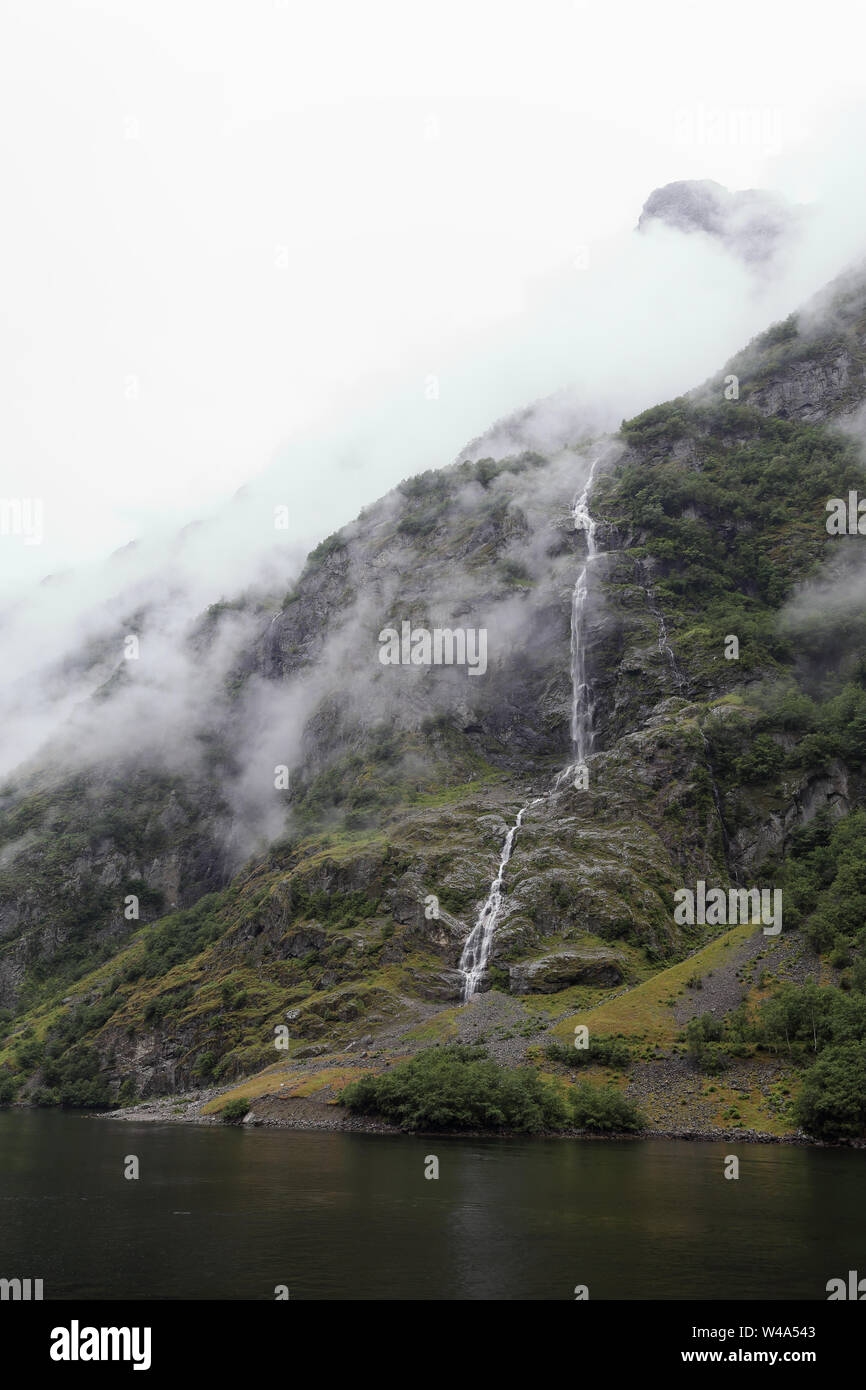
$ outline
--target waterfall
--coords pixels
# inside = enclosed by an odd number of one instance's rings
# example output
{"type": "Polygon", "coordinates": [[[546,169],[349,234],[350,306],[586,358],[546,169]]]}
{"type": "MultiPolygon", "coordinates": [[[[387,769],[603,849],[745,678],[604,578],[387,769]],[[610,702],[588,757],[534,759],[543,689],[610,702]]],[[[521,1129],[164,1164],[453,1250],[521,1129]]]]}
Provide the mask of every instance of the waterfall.
{"type": "Polygon", "coordinates": [[[481,912],[464,946],[459,965],[464,976],[463,993],[463,1003],[468,1002],[476,991],[488,961],[493,937],[503,905],[504,889],[504,873],[512,853],[515,837],[526,811],[544,798],[538,797],[520,809],[514,825],[508,830],[497,874],[481,912]]]}
{"type": "MultiPolygon", "coordinates": [[[[572,593],[571,616],[571,678],[572,682],[571,739],[574,762],[556,777],[552,790],[556,790],[563,781],[572,777],[578,768],[584,767],[592,749],[594,708],[585,668],[584,616],[589,587],[588,574],[590,565],[598,553],[595,540],[596,524],[589,511],[589,498],[597,466],[603,455],[599,454],[592,463],[584,486],[572,505],[573,530],[584,532],[586,539],[586,555],[572,593]]],[[[511,857],[517,832],[527,811],[546,798],[538,797],[520,809],[515,822],[507,834],[497,874],[480,914],[464,946],[459,965],[464,977],[462,1001],[467,1004],[476,991],[489,959],[493,938],[503,907],[505,870],[511,857]]]]}
{"type": "MultiPolygon", "coordinates": [[[[649,609],[656,619],[658,626],[658,639],[657,644],[659,653],[666,656],[670,664],[673,681],[678,691],[682,691],[685,683],[678,666],[674,652],[670,645],[664,615],[657,601],[653,590],[648,582],[643,586],[649,609]]],[[[638,571],[640,575],[644,575],[644,566],[638,563],[638,571]]]]}
{"type": "Polygon", "coordinates": [[[593,717],[594,704],[586,673],[584,630],[589,568],[598,553],[595,539],[596,524],[589,511],[589,498],[600,456],[593,461],[583,490],[573,503],[572,514],[575,530],[584,532],[586,539],[586,553],[584,563],[573,590],[571,620],[571,666],[572,688],[571,736],[574,763],[560,778],[585,765],[594,741],[593,717]]]}

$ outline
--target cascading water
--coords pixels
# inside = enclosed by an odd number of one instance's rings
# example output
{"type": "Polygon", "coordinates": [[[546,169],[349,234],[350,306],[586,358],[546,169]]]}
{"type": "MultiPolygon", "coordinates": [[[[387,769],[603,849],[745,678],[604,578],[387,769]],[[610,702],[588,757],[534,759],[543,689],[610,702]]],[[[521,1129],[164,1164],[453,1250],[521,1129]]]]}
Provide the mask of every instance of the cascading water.
{"type": "Polygon", "coordinates": [[[555,785],[569,777],[579,768],[585,767],[594,739],[593,719],[594,709],[590,687],[586,677],[584,626],[586,603],[589,589],[588,578],[589,567],[597,554],[596,537],[596,524],[589,511],[589,497],[600,456],[593,461],[583,490],[574,501],[572,512],[575,530],[583,531],[586,538],[586,553],[584,562],[573,591],[571,621],[571,666],[572,688],[571,735],[574,763],[557,777],[555,785]]]}
{"type": "Polygon", "coordinates": [[[526,811],[544,798],[538,797],[520,809],[514,825],[508,830],[497,875],[492,884],[488,897],[464,946],[459,965],[464,976],[463,993],[463,1003],[468,1002],[475,993],[488,961],[494,932],[502,909],[504,890],[504,873],[512,853],[515,837],[526,811]]]}
{"type": "MultiPolygon", "coordinates": [[[[588,570],[598,552],[595,541],[596,524],[589,511],[589,498],[597,466],[601,459],[601,454],[592,463],[584,487],[571,506],[574,529],[586,533],[586,556],[572,593],[571,622],[571,666],[572,688],[571,737],[574,762],[556,777],[552,791],[556,790],[564,780],[572,778],[577,769],[584,767],[592,749],[594,707],[585,669],[584,618],[588,589],[588,570]]],[[[480,914],[464,946],[459,965],[464,977],[462,1000],[466,1004],[475,994],[488,962],[494,934],[503,907],[505,870],[511,857],[517,832],[527,811],[546,798],[538,797],[520,809],[514,825],[508,830],[497,874],[480,914]]]]}

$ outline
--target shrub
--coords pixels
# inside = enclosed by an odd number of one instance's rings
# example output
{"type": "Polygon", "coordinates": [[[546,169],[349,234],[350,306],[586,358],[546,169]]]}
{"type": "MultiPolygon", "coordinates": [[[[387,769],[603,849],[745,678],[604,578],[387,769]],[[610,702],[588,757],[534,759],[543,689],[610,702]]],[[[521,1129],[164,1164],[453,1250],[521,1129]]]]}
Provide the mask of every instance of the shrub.
{"type": "Polygon", "coordinates": [[[691,1019],[686,1026],[685,1033],[688,1054],[692,1057],[700,1069],[707,1074],[717,1074],[730,1064],[730,1057],[721,1045],[725,1035],[724,1024],[711,1013],[705,1013],[691,1019]]]}
{"type": "Polygon", "coordinates": [[[49,1107],[58,1105],[60,1102],[59,1092],[55,1089],[45,1087],[41,1087],[32,1092],[32,1099],[34,1104],[40,1107],[49,1107]]]}
{"type": "Polygon", "coordinates": [[[852,1042],[825,1049],[807,1073],[802,1090],[795,1104],[796,1121],[810,1134],[819,1139],[859,1138],[866,1133],[866,1042],[852,1042]]]}
{"type": "Polygon", "coordinates": [[[194,1069],[194,1074],[201,1079],[207,1079],[212,1077],[218,1058],[217,1054],[211,1050],[206,1050],[198,1056],[194,1069]]]}
{"type": "Polygon", "coordinates": [[[572,1100],[572,1114],[575,1127],[598,1132],[635,1132],[646,1127],[645,1119],[637,1107],[615,1088],[594,1086],[586,1081],[576,1087],[572,1100]]]}
{"type": "Polygon", "coordinates": [[[548,1043],[544,1050],[545,1054],[549,1059],[570,1067],[586,1065],[593,1063],[621,1068],[629,1066],[632,1060],[630,1049],[625,1041],[608,1035],[590,1036],[589,1048],[581,1048],[556,1042],[548,1043]]]}
{"type": "Polygon", "coordinates": [[[378,1115],[407,1130],[508,1130],[527,1133],[564,1128],[568,1113],[560,1093],[530,1068],[508,1070],[491,1060],[483,1047],[457,1045],[429,1048],[380,1075],[367,1075],[344,1089],[339,1101],[355,1112],[378,1115]]]}
{"type": "Polygon", "coordinates": [[[224,1123],[235,1124],[240,1123],[249,1111],[250,1107],[250,1103],[248,1099],[236,1097],[228,1101],[222,1109],[221,1114],[221,1118],[224,1123]]]}

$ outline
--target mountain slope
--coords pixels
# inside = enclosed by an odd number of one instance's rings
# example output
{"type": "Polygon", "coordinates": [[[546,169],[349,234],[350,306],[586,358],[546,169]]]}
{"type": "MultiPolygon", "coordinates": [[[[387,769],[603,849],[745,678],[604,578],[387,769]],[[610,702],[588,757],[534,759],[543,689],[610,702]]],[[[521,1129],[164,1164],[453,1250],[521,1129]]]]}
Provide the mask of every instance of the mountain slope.
{"type": "MultiPolygon", "coordinates": [[[[815,950],[859,952],[856,922],[844,941],[807,934],[828,884],[804,887],[804,837],[821,827],[816,853],[863,803],[866,702],[860,537],[827,534],[826,501],[865,486],[856,437],[836,425],[863,403],[864,284],[856,276],[833,287],[823,303],[763,335],[703,388],[624,423],[619,434],[548,455],[469,461],[409,480],[315,550],[291,591],[257,601],[181,766],[126,745],[106,764],[36,766],[4,789],[0,830],[0,985],[7,1033],[0,1055],[9,1090],[47,1102],[102,1104],[235,1080],[276,1065],[261,1084],[334,1087],[352,1053],[397,1057],[431,1040],[487,1035],[507,1063],[586,1022],[629,1035],[624,1019],[634,1005],[647,1075],[633,1082],[660,1126],[684,1097],[685,1128],[724,1123],[724,1114],[695,1101],[695,1057],[684,1055],[688,1009],[639,1010],[654,981],[678,998],[688,957],[713,950],[720,927],[677,922],[674,893],[697,882],[786,887],[786,933],[779,944],[743,928],[751,954],[718,994],[718,1017],[761,1008],[757,958],[768,950],[780,981],[839,981],[845,965],[823,965],[815,950]],[[595,744],[586,788],[558,776],[570,760],[572,591],[586,551],[569,509],[593,459],[600,470],[591,498],[598,548],[580,635],[594,704],[595,744]],[[382,665],[382,631],[413,627],[485,629],[488,662],[482,675],[456,665],[382,665]],[[480,997],[461,1009],[460,953],[495,876],[507,830],[529,802],[507,871],[505,899],[480,997]],[[288,1056],[274,1047],[287,1025],[288,1056]]],[[[771,1059],[749,1092],[757,1127],[778,1131],[791,1065],[771,1059]],[[774,1102],[752,1094],[773,1074],[774,1102]]],[[[188,635],[205,657],[244,604],[226,603],[188,635]]],[[[124,698],[123,667],[99,697],[100,718],[124,698]]]]}

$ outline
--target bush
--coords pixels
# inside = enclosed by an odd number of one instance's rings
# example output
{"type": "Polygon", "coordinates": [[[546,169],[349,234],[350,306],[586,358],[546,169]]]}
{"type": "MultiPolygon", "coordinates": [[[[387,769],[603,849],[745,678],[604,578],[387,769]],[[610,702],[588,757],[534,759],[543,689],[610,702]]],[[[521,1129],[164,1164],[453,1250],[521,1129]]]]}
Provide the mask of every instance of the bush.
{"type": "Polygon", "coordinates": [[[722,1043],[725,1036],[724,1023],[709,1012],[690,1019],[684,1030],[688,1053],[704,1073],[716,1075],[730,1064],[730,1058],[722,1043]]]}
{"type": "Polygon", "coordinates": [[[556,1042],[548,1043],[544,1050],[545,1056],[566,1066],[572,1067],[595,1064],[624,1068],[630,1065],[632,1060],[630,1049],[625,1041],[608,1035],[590,1036],[589,1048],[581,1048],[556,1042]]]}
{"type": "Polygon", "coordinates": [[[375,1114],[407,1130],[505,1130],[528,1133],[564,1128],[568,1113],[560,1093],[531,1069],[506,1070],[489,1058],[485,1048],[459,1045],[429,1048],[380,1075],[367,1075],[344,1089],[339,1102],[358,1113],[375,1114]]]}
{"type": "Polygon", "coordinates": [[[241,1122],[249,1111],[250,1107],[250,1103],[248,1099],[242,1098],[233,1098],[226,1103],[221,1112],[221,1118],[224,1123],[237,1124],[241,1122]]]}
{"type": "MultiPolygon", "coordinates": [[[[49,1056],[43,1067],[43,1076],[46,1084],[45,1093],[57,1098],[53,1100],[37,1100],[37,1104],[60,1104],[73,1107],[108,1108],[113,1102],[109,1092],[107,1080],[100,1076],[100,1060],[96,1051],[82,1043],[76,1043],[57,1056],[49,1056]]],[[[61,1045],[61,1039],[53,1039],[54,1045],[61,1045]]]]}
{"type": "Polygon", "coordinates": [[[3,1077],[0,1081],[0,1106],[8,1106],[13,1102],[17,1094],[18,1087],[13,1077],[3,1077]]]}
{"type": "Polygon", "coordinates": [[[59,1105],[60,1101],[59,1092],[55,1089],[45,1087],[41,1087],[32,1092],[32,1100],[34,1104],[40,1107],[49,1107],[59,1105]]]}
{"type": "Polygon", "coordinates": [[[573,1121],[577,1128],[598,1132],[634,1132],[646,1128],[646,1120],[636,1106],[614,1087],[599,1087],[583,1081],[575,1090],[572,1102],[573,1121]]]}
{"type": "Polygon", "coordinates": [[[795,1104],[795,1114],[797,1121],[807,1133],[819,1139],[859,1138],[866,1133],[866,1042],[851,1042],[825,1049],[806,1075],[803,1088],[795,1104]]]}
{"type": "Polygon", "coordinates": [[[201,1079],[206,1080],[212,1077],[216,1066],[219,1060],[217,1054],[212,1050],[206,1050],[199,1055],[193,1069],[194,1075],[201,1079]]]}

